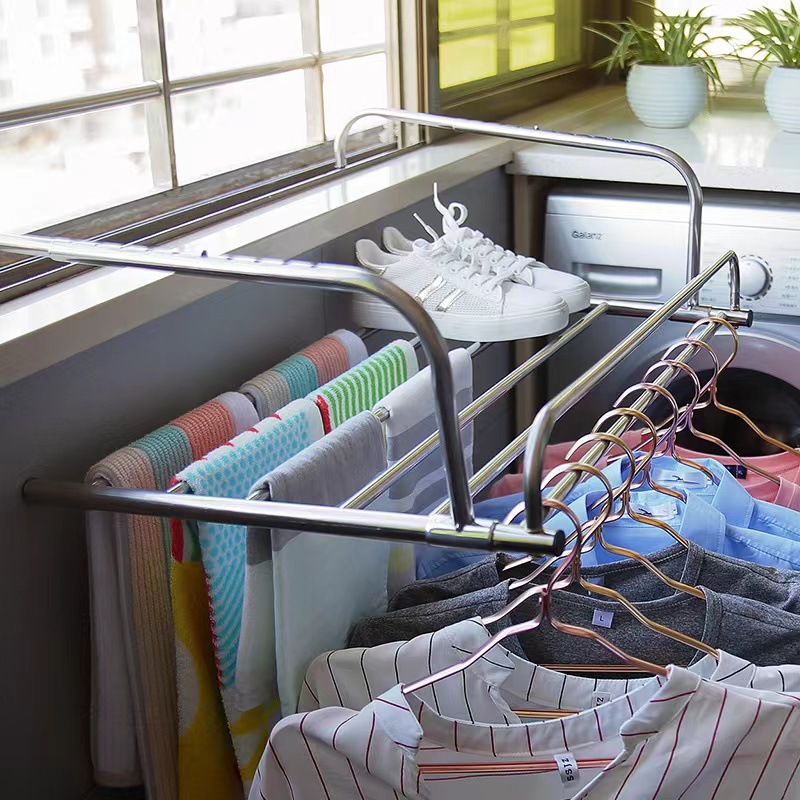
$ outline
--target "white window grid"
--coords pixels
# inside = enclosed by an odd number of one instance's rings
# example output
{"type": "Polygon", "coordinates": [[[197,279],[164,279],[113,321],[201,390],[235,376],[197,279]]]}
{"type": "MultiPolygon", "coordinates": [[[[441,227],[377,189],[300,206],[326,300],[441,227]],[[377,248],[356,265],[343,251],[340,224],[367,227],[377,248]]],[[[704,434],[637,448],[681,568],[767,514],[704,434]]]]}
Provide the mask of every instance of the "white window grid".
{"type": "MultiPolygon", "coordinates": [[[[308,147],[330,140],[336,132],[326,130],[323,89],[323,67],[328,64],[385,53],[388,72],[396,68],[396,59],[390,44],[396,37],[388,30],[384,42],[324,52],[321,45],[319,0],[299,0],[303,55],[289,59],[177,78],[170,78],[168,59],[163,0],[137,0],[139,44],[141,49],[143,80],[133,85],[7,109],[0,112],[0,131],[34,123],[55,120],[78,114],[156,100],[161,102],[147,103],[146,121],[154,185],[175,188],[179,186],[173,121],[172,100],[181,94],[299,70],[304,72],[307,134],[308,147]]],[[[387,77],[390,103],[393,99],[397,81],[387,77]]],[[[387,20],[396,19],[392,0],[387,0],[387,20]]]]}

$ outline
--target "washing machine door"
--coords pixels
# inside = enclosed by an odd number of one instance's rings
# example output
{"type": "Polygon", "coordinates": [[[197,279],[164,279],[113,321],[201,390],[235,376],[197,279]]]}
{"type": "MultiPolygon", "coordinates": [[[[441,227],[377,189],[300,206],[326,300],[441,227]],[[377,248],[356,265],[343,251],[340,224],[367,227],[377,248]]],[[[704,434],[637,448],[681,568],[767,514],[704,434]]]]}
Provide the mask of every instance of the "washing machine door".
{"type": "MultiPolygon", "coordinates": [[[[777,333],[761,331],[743,330],[739,336],[739,350],[735,359],[719,378],[718,393],[720,402],[742,411],[766,433],[794,447],[800,446],[800,345],[777,333]]],[[[719,437],[741,456],[767,455],[778,452],[736,417],[711,408],[697,411],[694,418],[696,429],[719,437]]],[[[671,384],[670,389],[681,404],[693,398],[694,387],[690,378],[683,374],[671,384]]],[[[732,335],[727,332],[715,334],[711,343],[722,363],[732,352],[732,335]]],[[[706,452],[722,452],[707,443],[683,431],[678,440],[682,446],[706,452]]],[[[704,382],[713,374],[710,356],[702,352],[690,362],[704,382]]],[[[651,406],[653,419],[662,419],[670,412],[666,401],[660,399],[651,406]]],[[[659,359],[664,350],[650,354],[650,360],[637,372],[640,377],[648,365],[659,359]]],[[[675,348],[673,355],[681,350],[675,348]]]]}

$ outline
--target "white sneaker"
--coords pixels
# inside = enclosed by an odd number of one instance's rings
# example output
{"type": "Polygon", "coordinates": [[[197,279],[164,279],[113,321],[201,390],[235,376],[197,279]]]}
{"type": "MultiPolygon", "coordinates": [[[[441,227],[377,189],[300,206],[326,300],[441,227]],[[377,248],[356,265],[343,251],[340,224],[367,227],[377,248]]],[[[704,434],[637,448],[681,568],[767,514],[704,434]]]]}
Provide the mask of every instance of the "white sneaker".
{"type": "MultiPolygon", "coordinates": [[[[571,313],[585,309],[590,305],[591,289],[587,282],[576,276],[548,268],[546,264],[529,257],[521,256],[498,245],[479,231],[463,226],[468,214],[467,207],[460,203],[452,203],[445,208],[438,196],[438,186],[434,183],[434,203],[442,215],[443,227],[443,236],[437,238],[436,233],[417,217],[436,241],[441,241],[452,249],[457,248],[462,257],[471,258],[482,267],[487,267],[490,271],[506,280],[559,295],[567,304],[571,313]]],[[[383,230],[383,245],[391,254],[406,255],[413,249],[413,243],[396,228],[388,227],[383,230]]]]}
{"type": "MultiPolygon", "coordinates": [[[[461,341],[495,342],[544,336],[562,329],[568,324],[569,310],[566,303],[554,294],[507,281],[497,275],[476,268],[473,262],[463,260],[456,251],[440,243],[431,243],[419,240],[411,244],[411,251],[401,256],[383,252],[375,242],[364,239],[356,243],[356,255],[361,265],[383,275],[416,299],[428,312],[445,338],[461,341]]],[[[354,303],[356,322],[365,327],[412,332],[409,323],[391,306],[372,296],[357,294],[354,303]]]]}

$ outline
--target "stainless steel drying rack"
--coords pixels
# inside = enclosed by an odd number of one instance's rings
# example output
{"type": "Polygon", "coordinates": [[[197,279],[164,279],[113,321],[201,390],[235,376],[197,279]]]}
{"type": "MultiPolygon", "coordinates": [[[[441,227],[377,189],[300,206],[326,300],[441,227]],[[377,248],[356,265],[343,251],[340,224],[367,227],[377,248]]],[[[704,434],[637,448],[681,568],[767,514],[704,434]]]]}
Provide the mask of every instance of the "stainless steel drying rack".
{"type": "MultiPolygon", "coordinates": [[[[596,386],[615,366],[667,320],[697,321],[717,312],[734,325],[751,325],[752,313],[740,311],[739,273],[737,256],[730,251],[701,273],[699,267],[702,190],[692,169],[678,154],[655,145],[375,108],[355,116],[345,126],[336,143],[337,161],[342,166],[347,133],[354,122],[365,116],[376,115],[405,122],[521,140],[658,158],[673,166],[684,177],[689,193],[690,222],[686,286],[666,303],[597,301],[591,314],[564,333],[548,352],[535,355],[458,415],[447,347],[432,319],[415,300],[386,279],[356,267],[270,259],[194,256],[164,249],[19,235],[0,235],[0,251],[96,266],[133,266],[195,276],[270,283],[296,283],[313,287],[371,294],[397,308],[418,335],[431,369],[439,430],[340,507],[215,498],[195,495],[99,486],[34,477],[23,484],[23,496],[28,502],[70,507],[297,530],[466,548],[548,554],[562,552],[564,533],[543,528],[540,485],[542,459],[552,428],[559,417],[596,386]],[[529,431],[517,437],[468,482],[460,429],[604,312],[649,318],[603,359],[541,409],[529,431]],[[361,509],[442,443],[449,501],[430,517],[361,509]],[[526,525],[507,525],[474,519],[472,496],[516,458],[525,447],[526,525]],[[731,304],[729,309],[702,308],[697,300],[701,288],[726,265],[731,271],[731,304]]],[[[609,447],[598,445],[582,461],[595,464],[609,447]]],[[[667,385],[677,370],[667,368],[654,382],[667,385]]],[[[554,490],[563,499],[574,484],[565,479],[554,490]]],[[[653,400],[652,392],[643,392],[634,405],[644,408],[653,400]]],[[[697,349],[689,346],[676,358],[687,362],[697,349]]],[[[711,337],[720,326],[711,324],[702,333],[703,340],[711,337]]],[[[612,432],[623,432],[630,424],[620,423],[612,432]]]]}

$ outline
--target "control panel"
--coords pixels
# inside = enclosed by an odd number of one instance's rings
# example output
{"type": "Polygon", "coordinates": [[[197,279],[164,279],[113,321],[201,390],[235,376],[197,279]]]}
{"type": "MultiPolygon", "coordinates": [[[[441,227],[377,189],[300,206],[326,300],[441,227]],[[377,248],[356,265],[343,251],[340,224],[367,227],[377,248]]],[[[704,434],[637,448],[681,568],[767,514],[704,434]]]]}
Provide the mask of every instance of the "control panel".
{"type": "MultiPolygon", "coordinates": [[[[731,229],[727,228],[723,231],[712,229],[704,232],[702,266],[708,266],[727,249],[733,249],[739,255],[742,307],[758,314],[786,315],[800,318],[800,231],[794,230],[731,229]],[[729,244],[722,246],[723,236],[729,244]]],[[[704,305],[725,306],[730,302],[729,274],[726,269],[713,278],[700,293],[701,301],[704,305]]]]}

